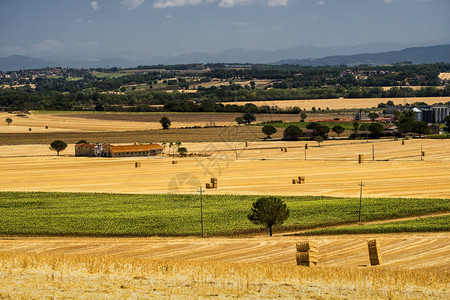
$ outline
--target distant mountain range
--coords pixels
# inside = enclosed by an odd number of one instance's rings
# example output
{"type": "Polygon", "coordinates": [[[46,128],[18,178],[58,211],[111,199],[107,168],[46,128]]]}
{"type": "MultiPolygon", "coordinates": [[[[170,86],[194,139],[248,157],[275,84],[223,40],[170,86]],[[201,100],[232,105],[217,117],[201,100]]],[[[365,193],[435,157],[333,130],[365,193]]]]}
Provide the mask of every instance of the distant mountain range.
{"type": "Polygon", "coordinates": [[[0,71],[13,71],[29,69],[37,69],[60,66],[64,67],[83,68],[135,67],[141,65],[203,63],[262,63],[285,64],[295,64],[309,66],[336,65],[351,65],[370,64],[374,65],[389,64],[405,61],[409,61],[415,64],[426,63],[445,62],[450,63],[450,44],[445,45],[407,48],[402,50],[398,49],[394,51],[381,52],[376,49],[390,49],[400,47],[396,44],[382,44],[378,43],[347,47],[318,47],[302,46],[271,51],[259,50],[232,49],[217,54],[195,53],[170,57],[152,57],[135,61],[130,61],[119,56],[110,58],[91,58],[75,60],[51,59],[46,60],[27,56],[16,55],[5,57],[0,57],[0,71]],[[294,57],[296,59],[288,59],[294,57]]]}
{"type": "Polygon", "coordinates": [[[450,44],[448,45],[444,45],[424,47],[418,47],[408,48],[398,51],[393,51],[377,53],[368,53],[352,55],[339,55],[331,56],[315,59],[297,59],[281,60],[275,64],[292,64],[308,66],[340,65],[349,65],[349,66],[366,64],[369,65],[378,65],[391,64],[404,61],[408,61],[414,64],[432,63],[441,62],[450,63],[450,44]]]}
{"type": "Polygon", "coordinates": [[[0,57],[0,71],[13,71],[29,69],[39,69],[49,67],[56,67],[60,65],[56,62],[35,58],[26,56],[18,55],[11,56],[5,57],[0,57]]]}

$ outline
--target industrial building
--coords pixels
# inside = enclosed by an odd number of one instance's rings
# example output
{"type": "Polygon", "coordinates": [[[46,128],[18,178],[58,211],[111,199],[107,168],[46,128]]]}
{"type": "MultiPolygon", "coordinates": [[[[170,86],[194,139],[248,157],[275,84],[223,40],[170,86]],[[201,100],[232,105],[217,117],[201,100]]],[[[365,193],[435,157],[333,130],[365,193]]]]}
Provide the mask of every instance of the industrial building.
{"type": "Polygon", "coordinates": [[[125,157],[148,156],[154,156],[162,153],[163,149],[162,145],[156,144],[145,144],[143,145],[136,143],[132,145],[121,145],[99,144],[75,144],[75,156],[102,157],[125,157]]]}

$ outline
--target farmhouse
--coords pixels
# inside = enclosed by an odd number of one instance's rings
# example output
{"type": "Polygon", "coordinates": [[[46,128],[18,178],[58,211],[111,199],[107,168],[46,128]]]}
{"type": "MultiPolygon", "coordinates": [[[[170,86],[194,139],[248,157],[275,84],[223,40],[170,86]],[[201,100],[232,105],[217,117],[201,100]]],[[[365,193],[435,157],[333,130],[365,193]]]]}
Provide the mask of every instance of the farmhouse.
{"type": "Polygon", "coordinates": [[[154,156],[162,153],[163,147],[158,144],[149,144],[141,145],[137,143],[132,145],[120,145],[116,146],[108,144],[81,144],[75,144],[75,156],[79,156],[116,157],[124,157],[147,156],[154,156]]]}

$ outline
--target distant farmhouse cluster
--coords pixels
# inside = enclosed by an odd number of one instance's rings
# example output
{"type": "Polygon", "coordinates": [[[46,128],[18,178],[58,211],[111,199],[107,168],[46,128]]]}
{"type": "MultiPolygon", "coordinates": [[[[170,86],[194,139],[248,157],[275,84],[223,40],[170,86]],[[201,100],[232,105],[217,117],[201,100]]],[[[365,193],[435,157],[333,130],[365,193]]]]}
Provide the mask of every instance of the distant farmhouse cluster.
{"type": "MultiPolygon", "coordinates": [[[[447,116],[450,115],[450,101],[446,104],[442,105],[419,105],[412,108],[415,113],[414,117],[415,121],[424,121],[428,123],[444,123],[447,116]]],[[[389,106],[385,109],[387,113],[392,113],[396,110],[403,111],[407,110],[411,110],[410,106],[389,106]]]]}
{"type": "Polygon", "coordinates": [[[83,143],[75,145],[75,156],[102,157],[125,157],[148,156],[155,156],[162,153],[163,149],[162,145],[156,144],[149,144],[141,145],[137,143],[133,145],[120,145],[116,146],[108,144],[90,144],[83,143]]]}

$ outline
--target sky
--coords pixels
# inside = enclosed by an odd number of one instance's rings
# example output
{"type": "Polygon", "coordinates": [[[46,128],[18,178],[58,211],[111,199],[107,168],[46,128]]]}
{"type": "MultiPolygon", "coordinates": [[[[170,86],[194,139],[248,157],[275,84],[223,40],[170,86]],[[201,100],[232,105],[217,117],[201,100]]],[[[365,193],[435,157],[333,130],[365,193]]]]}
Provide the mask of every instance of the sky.
{"type": "Polygon", "coordinates": [[[272,50],[304,45],[322,47],[388,42],[406,44],[417,44],[450,38],[450,0],[95,0],[0,0],[0,56],[19,54],[37,57],[93,58],[119,55],[129,59],[148,56],[165,56],[199,52],[215,53],[234,48],[272,50]]]}

